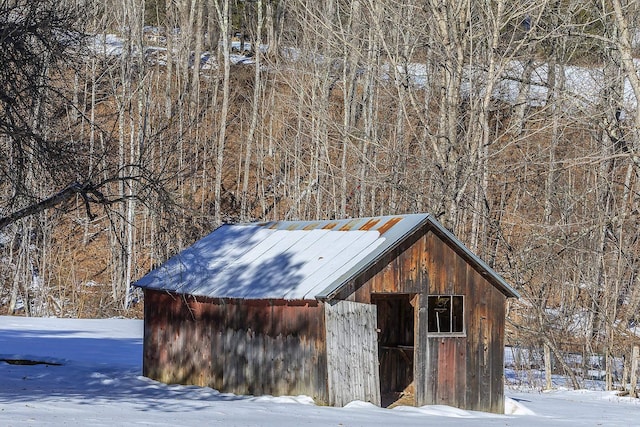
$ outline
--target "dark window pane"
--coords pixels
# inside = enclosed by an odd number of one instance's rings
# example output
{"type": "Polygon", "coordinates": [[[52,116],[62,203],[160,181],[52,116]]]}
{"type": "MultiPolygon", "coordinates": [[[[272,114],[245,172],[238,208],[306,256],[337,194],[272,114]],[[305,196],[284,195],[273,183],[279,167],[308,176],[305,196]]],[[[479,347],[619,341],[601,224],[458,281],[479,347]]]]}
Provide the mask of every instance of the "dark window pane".
{"type": "Polygon", "coordinates": [[[452,332],[464,332],[464,313],[463,296],[452,296],[452,332]]]}
{"type": "Polygon", "coordinates": [[[428,332],[451,332],[451,296],[428,296],[428,332]]]}
{"type": "Polygon", "coordinates": [[[428,316],[428,332],[433,333],[464,333],[464,297],[459,295],[452,296],[447,295],[445,296],[428,296],[428,304],[427,308],[428,316]]]}

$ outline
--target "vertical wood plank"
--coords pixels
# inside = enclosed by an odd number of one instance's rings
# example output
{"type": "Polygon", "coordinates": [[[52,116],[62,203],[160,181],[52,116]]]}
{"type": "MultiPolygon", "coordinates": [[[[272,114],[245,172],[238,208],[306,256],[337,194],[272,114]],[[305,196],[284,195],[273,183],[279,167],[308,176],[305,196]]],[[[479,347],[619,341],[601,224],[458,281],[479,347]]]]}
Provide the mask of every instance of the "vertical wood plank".
{"type": "Polygon", "coordinates": [[[416,406],[422,406],[428,404],[429,396],[428,398],[427,384],[434,379],[428,376],[429,350],[429,341],[427,338],[427,292],[418,296],[418,304],[416,328],[416,336],[414,340],[414,374],[415,400],[416,406]]]}
{"type": "Polygon", "coordinates": [[[325,304],[325,310],[327,369],[329,396],[329,405],[342,406],[353,400],[361,400],[380,405],[380,391],[378,367],[378,352],[376,328],[377,324],[376,306],[348,301],[339,301],[334,304],[325,304]]]}

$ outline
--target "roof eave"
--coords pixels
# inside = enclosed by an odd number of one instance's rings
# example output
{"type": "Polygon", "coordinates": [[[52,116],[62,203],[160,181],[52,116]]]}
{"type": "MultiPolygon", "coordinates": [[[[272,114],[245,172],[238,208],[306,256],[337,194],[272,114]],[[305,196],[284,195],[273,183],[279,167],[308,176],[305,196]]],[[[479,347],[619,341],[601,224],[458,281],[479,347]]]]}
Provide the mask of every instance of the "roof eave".
{"type": "Polygon", "coordinates": [[[518,299],[520,298],[520,294],[501,277],[494,269],[489,266],[480,258],[469,249],[452,233],[441,224],[433,218],[429,217],[431,225],[444,237],[460,249],[483,274],[483,276],[487,276],[488,278],[505,296],[518,299]]]}
{"type": "Polygon", "coordinates": [[[368,269],[372,265],[376,264],[381,259],[401,245],[407,237],[419,229],[432,220],[433,220],[431,214],[427,214],[424,219],[411,228],[398,239],[395,244],[391,246],[371,259],[362,259],[356,269],[347,276],[339,279],[327,287],[314,297],[318,300],[323,301],[332,300],[346,284],[358,277],[368,269]]]}
{"type": "Polygon", "coordinates": [[[315,296],[316,300],[325,301],[333,299],[345,285],[359,276],[370,266],[374,264],[389,253],[397,248],[405,239],[408,236],[426,224],[431,225],[436,231],[442,237],[448,240],[465,254],[469,259],[481,272],[486,278],[508,298],[520,299],[520,294],[512,287],[494,270],[470,250],[452,233],[441,224],[429,213],[423,220],[404,234],[394,245],[370,260],[365,259],[361,261],[358,269],[344,278],[339,279],[315,296]]]}

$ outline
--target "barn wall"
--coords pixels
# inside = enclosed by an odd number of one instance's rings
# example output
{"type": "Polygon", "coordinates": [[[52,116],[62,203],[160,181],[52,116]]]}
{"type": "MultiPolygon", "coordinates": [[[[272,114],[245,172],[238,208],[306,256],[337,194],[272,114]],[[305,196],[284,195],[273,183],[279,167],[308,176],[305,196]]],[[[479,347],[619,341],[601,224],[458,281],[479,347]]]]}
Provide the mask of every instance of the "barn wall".
{"type": "MultiPolygon", "coordinates": [[[[425,238],[425,248],[428,255],[426,267],[429,273],[429,294],[456,294],[465,296],[465,323],[466,333],[464,337],[444,337],[432,336],[422,341],[421,349],[426,356],[427,378],[437,378],[437,381],[428,381],[424,393],[424,401],[420,404],[450,404],[461,408],[499,413],[504,413],[503,357],[504,345],[504,312],[505,296],[493,286],[453,249],[433,233],[426,233],[425,238]]],[[[426,314],[426,300],[423,309],[426,314]]]]}
{"type": "Polygon", "coordinates": [[[429,404],[446,404],[466,409],[504,413],[503,370],[504,323],[504,310],[505,296],[487,280],[483,277],[459,254],[431,230],[413,235],[400,247],[380,262],[367,274],[345,287],[340,297],[347,300],[371,303],[371,294],[380,293],[416,294],[417,312],[415,325],[414,372],[415,404],[419,406],[429,404]],[[458,337],[427,336],[427,298],[429,294],[456,294],[465,296],[465,314],[466,336],[458,337]]]}
{"type": "Polygon", "coordinates": [[[215,300],[182,296],[145,289],[145,324],[143,366],[143,375],[163,382],[209,386],[220,391],[240,394],[309,395],[321,404],[327,403],[326,366],[326,349],[324,343],[324,319],[321,305],[313,301],[294,303],[278,301],[215,300]]]}

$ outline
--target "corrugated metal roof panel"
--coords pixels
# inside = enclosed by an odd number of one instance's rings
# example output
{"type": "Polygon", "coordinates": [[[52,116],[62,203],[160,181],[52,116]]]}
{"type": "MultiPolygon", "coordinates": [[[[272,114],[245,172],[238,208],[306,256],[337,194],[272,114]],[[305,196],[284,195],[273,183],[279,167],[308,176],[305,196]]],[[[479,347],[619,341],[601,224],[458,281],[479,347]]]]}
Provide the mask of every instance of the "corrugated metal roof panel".
{"type": "MultiPolygon", "coordinates": [[[[169,260],[139,280],[136,285],[141,287],[216,298],[273,299],[295,300],[300,299],[329,298],[343,285],[401,242],[405,237],[427,222],[432,222],[448,240],[453,236],[427,213],[354,219],[318,221],[279,221],[248,224],[224,225],[169,260]]],[[[515,292],[494,272],[453,237],[453,242],[461,247],[477,265],[489,272],[506,290],[515,292]]]]}

